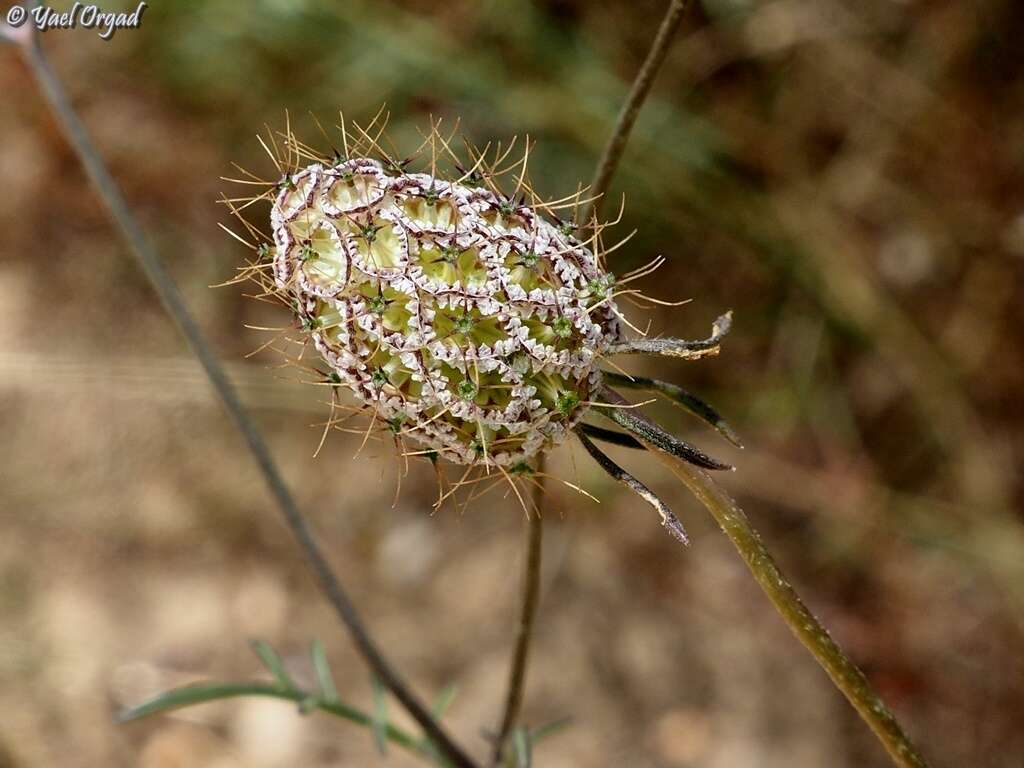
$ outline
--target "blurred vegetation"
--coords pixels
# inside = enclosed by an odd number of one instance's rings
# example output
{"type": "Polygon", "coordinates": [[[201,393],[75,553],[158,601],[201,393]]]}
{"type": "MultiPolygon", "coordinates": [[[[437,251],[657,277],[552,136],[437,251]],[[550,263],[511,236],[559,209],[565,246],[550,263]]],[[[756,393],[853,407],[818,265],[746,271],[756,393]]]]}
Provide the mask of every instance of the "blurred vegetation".
{"type": "MultiPolygon", "coordinates": [[[[707,0],[695,4],[638,123],[605,213],[625,194],[622,235],[639,230],[611,267],[620,274],[664,253],[669,263],[642,285],[653,296],[692,304],[651,314],[653,331],[698,337],[724,308],[736,309],[734,332],[716,361],[644,363],[636,372],[679,382],[717,404],[749,446],[738,454],[665,404],[658,417],[741,468],[729,481],[824,619],[877,683],[936,765],[1019,766],[1024,751],[1022,670],[1024,382],[1024,8],[1012,1],[707,0]]],[[[300,650],[313,634],[327,641],[335,670],[354,669],[273,520],[238,445],[119,243],[13,55],[2,51],[0,250],[0,394],[5,426],[0,605],[13,622],[0,630],[0,708],[15,714],[0,732],[11,765],[334,765],[375,759],[372,742],[351,746],[329,729],[305,734],[278,764],[243,715],[219,709],[203,720],[112,726],[109,713],[141,693],[206,674],[226,679],[253,668],[235,657],[245,634],[258,633],[300,650]]],[[[270,173],[254,133],[290,114],[313,144],[319,135],[308,114],[366,119],[387,103],[395,145],[411,151],[432,114],[479,143],[526,133],[536,142],[530,170],[539,191],[560,198],[585,183],[663,9],[661,2],[366,2],[186,0],[151,4],[141,28],[103,42],[85,30],[47,32],[43,41],[125,189],[266,425],[274,445],[391,648],[424,686],[468,686],[451,710],[458,729],[472,736],[497,706],[514,601],[518,514],[508,502],[424,521],[433,492],[430,472],[415,469],[392,511],[394,463],[385,445],[351,461],[357,443],[340,436],[314,461],[320,396],[242,359],[262,338],[241,326],[283,322],[232,289],[206,290],[230,275],[243,254],[215,225],[228,216],[214,204],[232,163],[270,173]]],[[[652,466],[633,469],[673,501],[696,541],[681,553],[647,513],[564,450],[558,464],[606,502],[600,507],[560,491],[559,517],[527,706],[535,725],[571,713],[577,722],[537,751],[541,765],[883,765],[869,737],[741,577],[703,513],[652,466]]],[[[270,728],[287,744],[291,709],[270,728]]]]}

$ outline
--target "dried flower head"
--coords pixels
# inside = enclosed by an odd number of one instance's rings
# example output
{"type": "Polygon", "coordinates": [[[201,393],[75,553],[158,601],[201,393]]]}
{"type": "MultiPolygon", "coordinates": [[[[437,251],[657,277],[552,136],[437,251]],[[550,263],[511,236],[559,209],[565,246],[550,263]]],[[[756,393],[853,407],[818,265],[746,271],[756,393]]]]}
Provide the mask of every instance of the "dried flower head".
{"type": "Polygon", "coordinates": [[[469,164],[457,157],[435,124],[420,149],[430,148],[429,172],[415,172],[379,146],[384,128],[377,117],[365,128],[341,129],[343,150],[327,156],[316,153],[287,130],[264,143],[281,176],[268,183],[251,174],[240,183],[266,186],[259,195],[226,201],[256,243],[232,232],[258,254],[240,277],[257,281],[262,297],[287,304],[294,316],[300,358],[311,345],[322,363],[314,367],[319,382],[350,391],[373,426],[392,432],[400,446],[407,437],[422,448],[412,453],[488,471],[497,467],[509,482],[531,471],[531,458],[575,433],[601,466],[656,507],[669,531],[686,540],[676,517],[645,487],[600,452],[591,439],[665,451],[708,469],[728,468],[647,420],[610,386],[656,391],[710,424],[735,443],[735,436],[713,408],[673,384],[621,374],[601,365],[611,355],[645,353],[696,359],[717,353],[731,316],[719,317],[708,339],[626,338],[622,325],[635,329],[620,313],[616,298],[646,299],[629,284],[658,268],[662,258],[617,280],[604,266],[604,257],[618,246],[603,247],[604,223],[585,222],[586,240],[558,217],[561,210],[574,222],[584,191],[559,201],[544,202],[534,193],[526,173],[529,150],[506,166],[512,144],[489,156],[468,144],[469,164]],[[257,201],[270,202],[270,234],[248,221],[241,212],[257,201]],[[611,420],[626,432],[609,430],[584,421],[592,412],[611,420]],[[438,171],[438,155],[447,156],[454,179],[438,171]],[[505,175],[513,180],[511,193],[501,189],[505,175]]]}
{"type": "Polygon", "coordinates": [[[287,176],[272,206],[274,285],[288,298],[322,358],[343,383],[385,423],[400,425],[403,433],[453,463],[513,465],[562,440],[579,421],[602,382],[596,361],[620,336],[610,291],[614,279],[601,269],[592,251],[545,219],[536,209],[487,189],[420,173],[388,172],[378,159],[355,158],[328,165],[313,163],[287,176]]]}

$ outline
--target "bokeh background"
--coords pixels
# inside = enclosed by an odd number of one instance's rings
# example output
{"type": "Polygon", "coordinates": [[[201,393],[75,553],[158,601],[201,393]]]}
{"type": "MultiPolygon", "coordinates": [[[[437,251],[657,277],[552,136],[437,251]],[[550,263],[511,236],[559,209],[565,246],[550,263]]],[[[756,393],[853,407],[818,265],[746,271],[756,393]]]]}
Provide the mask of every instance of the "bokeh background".
{"type": "MultiPolygon", "coordinates": [[[[638,360],[632,370],[679,382],[717,403],[748,444],[741,453],[667,405],[653,411],[677,432],[740,468],[725,479],[820,617],[869,675],[937,766],[1024,767],[1024,546],[1021,463],[1024,452],[1024,6],[1014,0],[706,0],[694,4],[640,119],[611,193],[628,199],[620,233],[639,232],[611,267],[620,274],[663,253],[669,262],[641,286],[657,297],[693,302],[636,318],[661,333],[701,337],[720,310],[735,308],[735,328],[720,357],[698,363],[638,360]]],[[[246,452],[104,213],[12,48],[0,48],[0,508],[0,766],[236,767],[414,765],[398,750],[379,758],[369,732],[273,701],[243,700],[120,726],[115,711],[159,689],[203,678],[246,679],[263,674],[246,640],[269,639],[306,681],[310,640],[323,640],[345,698],[371,708],[369,677],[318,595],[246,452]]],[[[524,514],[499,492],[464,512],[431,513],[435,479],[427,466],[413,466],[393,507],[398,465],[391,447],[336,433],[316,459],[323,391],[298,384],[268,356],[243,357],[265,339],[243,324],[280,325],[288,319],[214,283],[230,278],[245,252],[216,226],[229,218],[216,202],[235,163],[271,174],[255,132],[308,112],[368,119],[386,101],[396,145],[412,150],[434,114],[481,142],[526,133],[536,140],[531,173],[540,192],[561,197],[586,181],[665,6],[653,0],[497,2],[156,1],[141,26],[104,43],[91,30],[49,31],[42,41],[135,211],[215,343],[380,642],[426,697],[457,685],[448,725],[480,755],[498,715],[517,606],[524,514]]],[[[674,505],[694,538],[687,551],[667,536],[650,510],[604,477],[577,448],[561,448],[553,468],[600,497],[601,505],[554,485],[547,519],[543,598],[524,716],[530,726],[572,715],[573,724],[537,747],[537,766],[880,767],[887,761],[864,726],[782,624],[704,510],[658,464],[614,454],[674,505]]]]}

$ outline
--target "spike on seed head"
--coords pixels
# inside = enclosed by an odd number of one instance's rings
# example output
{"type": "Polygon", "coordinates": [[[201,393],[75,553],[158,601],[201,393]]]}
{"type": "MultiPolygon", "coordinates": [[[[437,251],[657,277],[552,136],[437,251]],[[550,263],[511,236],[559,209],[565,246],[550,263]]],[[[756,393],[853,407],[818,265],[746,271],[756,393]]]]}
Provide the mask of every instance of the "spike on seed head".
{"type": "Polygon", "coordinates": [[[455,328],[457,332],[465,335],[470,333],[474,326],[474,320],[469,314],[463,314],[458,317],[455,323],[455,328]]]}
{"type": "Polygon", "coordinates": [[[478,392],[478,389],[474,383],[467,379],[463,379],[456,387],[457,394],[464,400],[471,400],[475,398],[478,392]]]}
{"type": "Polygon", "coordinates": [[[580,404],[580,399],[577,393],[569,391],[562,391],[557,394],[555,404],[557,411],[562,414],[567,416],[573,412],[580,404]]]}
{"type": "Polygon", "coordinates": [[[464,251],[455,245],[445,245],[441,251],[441,256],[442,260],[449,264],[455,264],[460,256],[464,251]]]}
{"type": "Polygon", "coordinates": [[[572,323],[567,317],[557,317],[551,324],[551,328],[555,335],[561,338],[567,338],[571,336],[572,332],[572,323]]]}

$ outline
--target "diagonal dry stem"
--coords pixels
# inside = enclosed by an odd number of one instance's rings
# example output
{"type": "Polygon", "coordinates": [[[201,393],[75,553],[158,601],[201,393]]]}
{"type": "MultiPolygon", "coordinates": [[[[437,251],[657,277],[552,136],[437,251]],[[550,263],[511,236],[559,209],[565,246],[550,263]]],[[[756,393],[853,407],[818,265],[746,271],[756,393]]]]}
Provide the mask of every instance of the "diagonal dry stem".
{"type": "MultiPolygon", "coordinates": [[[[665,441],[665,433],[652,422],[630,410],[619,408],[606,410],[605,415],[616,420],[674,472],[711,513],[742,556],[748,567],[783,619],[800,641],[812,654],[874,732],[899,768],[923,768],[927,764],[863,674],[828,634],[783,575],[741,509],[735,503],[692,458],[665,441]]],[[[614,399],[616,394],[605,388],[606,397],[614,399]]]]}
{"type": "Polygon", "coordinates": [[[313,534],[286,485],[261,433],[242,405],[236,391],[158,255],[148,242],[69,101],[60,80],[50,66],[35,36],[23,34],[24,28],[15,36],[5,30],[4,37],[16,43],[69,143],[76,153],[88,177],[167,311],[185,338],[236,426],[242,434],[290,530],[300,546],[324,594],[345,626],[359,651],[374,673],[402,704],[451,764],[463,768],[474,768],[475,764],[454,742],[398,674],[374,642],[351,601],[314,539],[313,534]]]}
{"type": "MultiPolygon", "coordinates": [[[[782,574],[743,512],[703,469],[691,463],[692,459],[668,449],[661,430],[635,429],[651,425],[649,421],[622,423],[622,414],[633,416],[632,411],[605,408],[604,415],[617,421],[672,469],[711,513],[738,550],[753,575],[795,635],[814,656],[873,731],[899,768],[926,768],[926,762],[863,674],[827,633],[782,574]]],[[[657,36],[637,77],[599,162],[589,192],[598,199],[580,210],[576,225],[581,232],[598,219],[601,201],[620,160],[633,125],[682,18],[687,0],[672,0],[657,36]]],[[[609,431],[604,431],[606,437],[622,444],[626,442],[609,431]]],[[[664,349],[650,349],[662,354],[664,349]]]]}
{"type": "Polygon", "coordinates": [[[703,470],[660,451],[652,450],[654,454],[674,472],[700,502],[706,507],[742,557],[751,573],[795,636],[810,652],[876,735],[896,765],[902,768],[927,768],[927,763],[863,673],[850,659],[808,608],[774,561],[757,532],[736,502],[703,470]]]}

